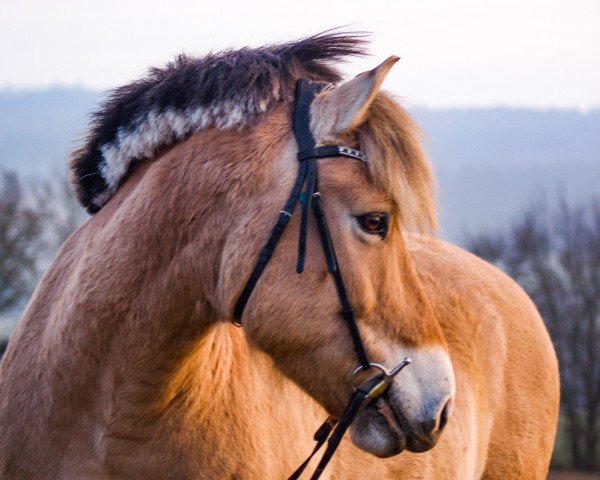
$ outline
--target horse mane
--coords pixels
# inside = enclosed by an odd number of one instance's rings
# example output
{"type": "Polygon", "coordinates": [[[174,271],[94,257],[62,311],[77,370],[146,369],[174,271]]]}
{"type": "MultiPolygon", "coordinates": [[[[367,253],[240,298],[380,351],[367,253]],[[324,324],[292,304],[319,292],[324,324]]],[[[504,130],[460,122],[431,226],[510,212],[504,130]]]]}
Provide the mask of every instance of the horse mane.
{"type": "Polygon", "coordinates": [[[302,78],[333,83],[340,82],[341,76],[335,65],[347,57],[365,54],[366,34],[329,31],[296,41],[252,49],[246,48],[215,53],[199,58],[181,55],[163,68],[152,68],[145,77],[114,90],[93,114],[87,135],[82,146],[73,152],[70,161],[71,180],[78,199],[90,214],[96,213],[109,200],[129,172],[132,162],[152,157],[162,148],[169,146],[193,133],[208,127],[225,128],[240,128],[251,124],[279,103],[292,100],[296,79],[302,78]]]}

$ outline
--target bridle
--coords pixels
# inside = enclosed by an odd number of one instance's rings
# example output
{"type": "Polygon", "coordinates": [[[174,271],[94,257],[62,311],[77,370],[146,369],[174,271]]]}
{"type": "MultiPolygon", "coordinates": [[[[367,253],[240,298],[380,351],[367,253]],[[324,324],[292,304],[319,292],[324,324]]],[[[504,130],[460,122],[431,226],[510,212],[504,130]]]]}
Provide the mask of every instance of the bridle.
{"type": "Polygon", "coordinates": [[[322,248],[325,256],[328,270],[333,277],[338,297],[342,307],[341,314],[347,325],[360,364],[351,375],[353,379],[361,372],[371,369],[377,369],[381,374],[361,385],[355,385],[355,390],[339,420],[328,418],[315,434],[314,438],[317,444],[311,454],[287,480],[297,480],[312,458],[327,440],[328,446],[310,480],[318,480],[338,446],[343,436],[361,407],[384,393],[392,380],[411,360],[406,358],[390,371],[380,365],[369,361],[356,321],[354,310],[349,300],[325,218],[321,203],[321,194],[318,187],[318,169],[317,160],[321,158],[346,157],[368,163],[366,155],[359,150],[342,146],[317,146],[310,128],[310,107],[316,95],[326,87],[327,83],[313,82],[306,79],[299,79],[296,86],[293,130],[299,150],[297,156],[299,163],[299,172],[289,197],[280,213],[269,238],[260,252],[258,260],[235,305],[233,316],[235,325],[242,326],[241,321],[244,309],[289,221],[298,202],[302,204],[301,220],[296,271],[301,274],[304,268],[309,210],[313,212],[318,229],[322,248]]]}

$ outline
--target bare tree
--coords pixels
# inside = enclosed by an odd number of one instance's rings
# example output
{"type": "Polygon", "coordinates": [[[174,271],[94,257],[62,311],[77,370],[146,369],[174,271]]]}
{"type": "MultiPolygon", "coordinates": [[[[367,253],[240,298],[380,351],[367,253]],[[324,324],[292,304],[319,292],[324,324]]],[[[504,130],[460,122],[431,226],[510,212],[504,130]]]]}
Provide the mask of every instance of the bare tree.
{"type": "Polygon", "coordinates": [[[44,251],[40,253],[39,259],[43,268],[52,259],[62,244],[75,229],[85,222],[88,216],[83,208],[76,199],[71,186],[66,177],[55,173],[49,178],[36,181],[32,189],[33,200],[36,210],[40,212],[44,219],[45,226],[42,238],[44,245],[44,251]]]}
{"type": "Polygon", "coordinates": [[[5,311],[15,306],[21,301],[27,298],[32,291],[37,274],[37,259],[40,248],[39,236],[43,229],[43,215],[27,201],[22,184],[18,179],[15,174],[0,170],[0,312],[5,311]]]}
{"type": "MultiPolygon", "coordinates": [[[[5,314],[0,317],[0,336],[6,336],[10,331],[12,323],[18,316],[18,309],[25,303],[39,279],[40,275],[47,267],[63,242],[87,217],[84,211],[75,199],[70,186],[65,177],[59,175],[49,178],[25,181],[19,179],[15,173],[0,170],[0,314],[5,314]]],[[[2,349],[0,344],[0,358],[2,349]]]]}
{"type": "Polygon", "coordinates": [[[471,238],[467,243],[470,250],[500,267],[520,283],[533,299],[545,320],[557,351],[561,374],[561,408],[566,421],[570,458],[573,467],[588,471],[600,469],[600,201],[594,199],[583,206],[570,206],[563,198],[553,206],[539,205],[530,208],[507,232],[496,234],[484,234],[471,238]]]}

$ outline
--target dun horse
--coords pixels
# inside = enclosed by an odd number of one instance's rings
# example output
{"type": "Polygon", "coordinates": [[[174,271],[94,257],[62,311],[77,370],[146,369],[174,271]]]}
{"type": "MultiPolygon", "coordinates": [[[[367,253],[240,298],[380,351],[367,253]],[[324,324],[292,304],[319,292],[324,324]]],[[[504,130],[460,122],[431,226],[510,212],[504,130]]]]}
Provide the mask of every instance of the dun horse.
{"type": "Polygon", "coordinates": [[[356,353],[324,255],[315,217],[308,217],[304,273],[295,273],[301,216],[293,215],[245,306],[240,329],[232,324],[235,305],[299,173],[298,148],[292,129],[295,85],[300,78],[333,84],[316,95],[310,108],[310,132],[318,145],[342,145],[363,151],[369,161],[338,156],[318,159],[320,199],[361,340],[370,360],[390,368],[408,356],[413,362],[391,381],[386,393],[361,407],[323,477],[334,479],[544,479],[554,440],[558,403],[557,364],[551,343],[534,305],[516,284],[489,264],[436,238],[430,167],[418,143],[416,128],[404,110],[379,87],[396,59],[392,57],[377,68],[342,84],[336,64],[347,56],[363,54],[364,40],[354,34],[328,33],[287,44],[213,54],[201,59],[183,57],[116,91],[95,114],[86,142],[72,157],[71,172],[78,198],[93,216],[66,241],[33,296],[10,341],[0,374],[0,469],[2,479],[285,479],[313,448],[312,433],[328,415],[339,418],[353,392],[356,353]]]}

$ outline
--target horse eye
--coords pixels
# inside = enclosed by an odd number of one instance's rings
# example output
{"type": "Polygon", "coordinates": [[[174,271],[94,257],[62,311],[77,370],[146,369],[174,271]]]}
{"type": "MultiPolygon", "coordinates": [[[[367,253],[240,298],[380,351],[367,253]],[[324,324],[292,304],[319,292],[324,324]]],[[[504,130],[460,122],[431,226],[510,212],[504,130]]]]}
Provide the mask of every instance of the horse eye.
{"type": "Polygon", "coordinates": [[[362,215],[356,217],[360,226],[366,233],[379,235],[384,239],[387,232],[388,226],[388,219],[386,214],[382,213],[370,213],[362,215]]]}

